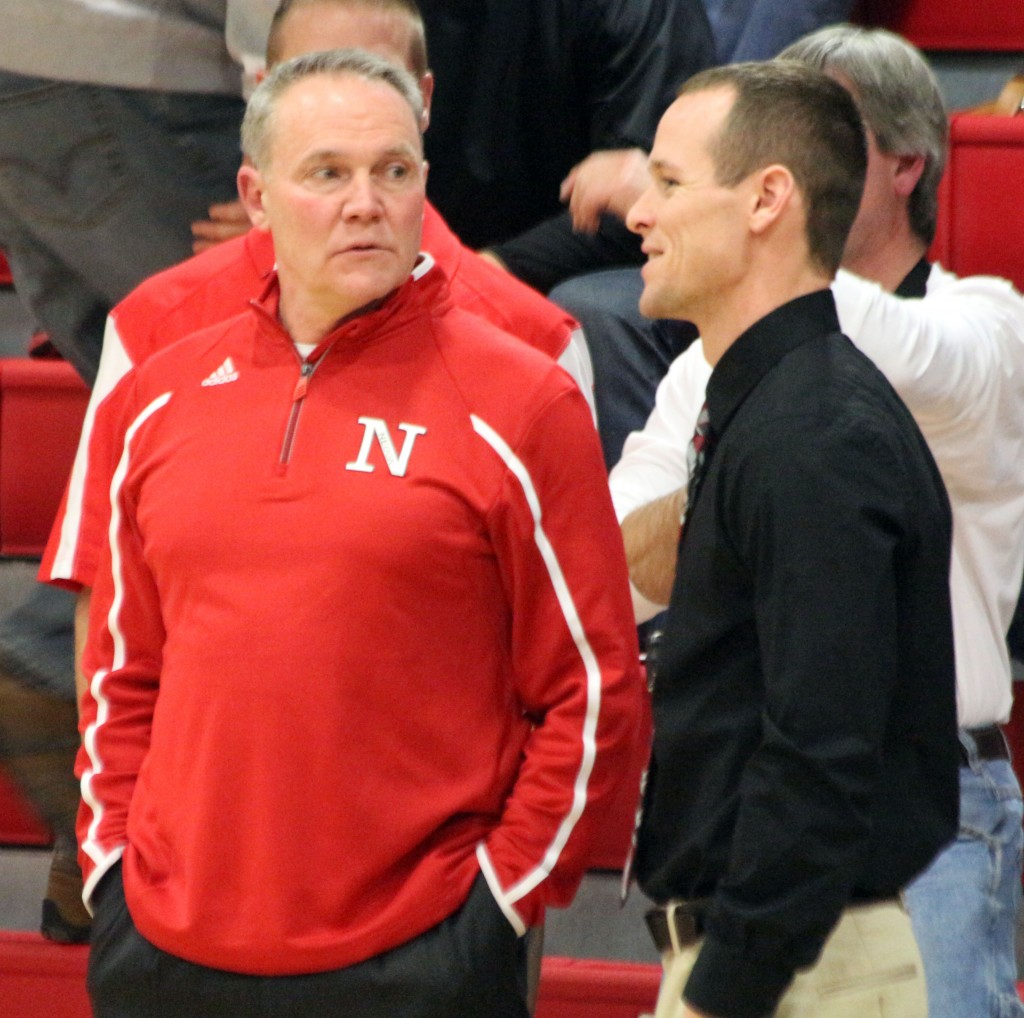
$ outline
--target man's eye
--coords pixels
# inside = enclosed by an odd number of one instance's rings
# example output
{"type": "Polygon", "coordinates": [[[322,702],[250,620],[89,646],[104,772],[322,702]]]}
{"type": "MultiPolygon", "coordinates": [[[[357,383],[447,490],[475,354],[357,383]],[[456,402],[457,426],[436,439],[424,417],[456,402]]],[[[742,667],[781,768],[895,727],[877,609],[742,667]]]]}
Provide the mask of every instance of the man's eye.
{"type": "Polygon", "coordinates": [[[385,169],[385,179],[391,182],[400,182],[406,179],[409,175],[409,168],[404,164],[397,163],[388,165],[385,169]]]}
{"type": "Polygon", "coordinates": [[[668,192],[677,187],[679,182],[675,178],[661,177],[658,182],[660,189],[664,192],[668,192]]]}
{"type": "Polygon", "coordinates": [[[318,167],[312,171],[311,176],[317,180],[332,180],[338,177],[338,172],[332,167],[318,167]]]}

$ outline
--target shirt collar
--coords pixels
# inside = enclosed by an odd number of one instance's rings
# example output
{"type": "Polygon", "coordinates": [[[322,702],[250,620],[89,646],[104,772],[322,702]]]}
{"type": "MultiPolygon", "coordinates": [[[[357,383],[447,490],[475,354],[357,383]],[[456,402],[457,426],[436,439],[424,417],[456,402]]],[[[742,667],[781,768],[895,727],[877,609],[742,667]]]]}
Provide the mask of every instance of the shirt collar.
{"type": "Polygon", "coordinates": [[[710,423],[713,434],[720,436],[739,407],[764,376],[788,353],[805,343],[827,334],[841,331],[831,290],[825,289],[792,300],[766,315],[745,331],[724,353],[713,371],[707,387],[707,397],[710,423]]]}
{"type": "MultiPolygon", "coordinates": [[[[412,316],[421,315],[426,308],[436,315],[444,313],[451,304],[447,278],[430,253],[421,252],[411,274],[401,286],[373,306],[356,313],[339,324],[321,340],[308,360],[316,361],[340,339],[344,345],[356,346],[385,336],[412,316]]],[[[280,288],[276,269],[270,275],[260,297],[250,301],[263,331],[290,346],[293,341],[279,319],[280,288]]]]}
{"type": "Polygon", "coordinates": [[[926,295],[927,283],[932,267],[926,257],[922,257],[904,278],[895,291],[896,296],[904,298],[922,298],[926,295]]]}

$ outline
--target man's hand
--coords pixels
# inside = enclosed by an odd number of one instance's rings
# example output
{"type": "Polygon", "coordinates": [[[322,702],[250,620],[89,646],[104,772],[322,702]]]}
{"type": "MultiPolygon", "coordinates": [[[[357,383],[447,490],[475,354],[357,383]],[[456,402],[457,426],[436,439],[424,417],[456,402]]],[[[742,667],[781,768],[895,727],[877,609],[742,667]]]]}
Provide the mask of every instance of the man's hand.
{"type": "Polygon", "coordinates": [[[612,213],[624,221],[628,211],[648,184],[647,155],[641,148],[616,150],[603,150],[592,153],[570,170],[560,187],[560,200],[568,203],[574,227],[578,232],[591,233],[597,231],[601,214],[612,213]]]}
{"type": "Polygon", "coordinates": [[[191,231],[195,239],[192,246],[193,253],[197,254],[218,244],[242,235],[251,228],[251,222],[240,200],[211,205],[208,210],[209,219],[196,221],[191,224],[191,231]]]}

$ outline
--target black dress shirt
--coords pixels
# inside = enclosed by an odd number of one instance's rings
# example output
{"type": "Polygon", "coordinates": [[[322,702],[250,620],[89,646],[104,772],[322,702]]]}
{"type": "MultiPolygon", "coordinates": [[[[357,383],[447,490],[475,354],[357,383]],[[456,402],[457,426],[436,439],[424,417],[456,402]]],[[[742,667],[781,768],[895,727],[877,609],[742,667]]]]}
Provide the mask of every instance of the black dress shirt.
{"type": "Polygon", "coordinates": [[[703,483],[686,520],[654,693],[655,740],[638,853],[639,882],[654,900],[709,898],[704,944],[684,994],[698,1009],[731,1018],[769,1015],[796,970],[812,964],[845,905],[893,895],[924,867],[957,830],[958,788],[954,667],[949,594],[951,515],[938,470],[910,414],[877,368],[842,335],[829,290],[790,301],[751,327],[723,355],[706,388],[713,439],[703,483]]]}

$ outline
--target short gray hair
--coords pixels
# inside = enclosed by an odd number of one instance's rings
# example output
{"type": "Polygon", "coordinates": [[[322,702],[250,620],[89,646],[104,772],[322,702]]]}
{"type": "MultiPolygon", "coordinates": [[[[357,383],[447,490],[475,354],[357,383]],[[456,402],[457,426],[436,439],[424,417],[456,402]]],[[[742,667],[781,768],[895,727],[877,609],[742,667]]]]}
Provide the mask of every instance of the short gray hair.
{"type": "Polygon", "coordinates": [[[873,134],[881,151],[892,156],[924,156],[924,171],[909,201],[910,225],[916,235],[927,245],[934,239],[938,209],[938,189],[947,158],[948,120],[938,82],[922,53],[900,36],[883,29],[870,29],[849,25],[835,25],[813,32],[785,48],[778,58],[799,61],[845,79],[854,90],[854,96],[866,124],[873,134]]]}
{"type": "Polygon", "coordinates": [[[315,75],[352,75],[367,81],[379,81],[392,87],[409,105],[418,128],[423,124],[423,100],[417,82],[406,70],[383,58],[359,49],[337,49],[306,54],[278,64],[254,91],[248,102],[241,129],[242,151],[257,168],[265,168],[269,157],[270,137],[275,113],[281,96],[296,82],[315,75]]]}

